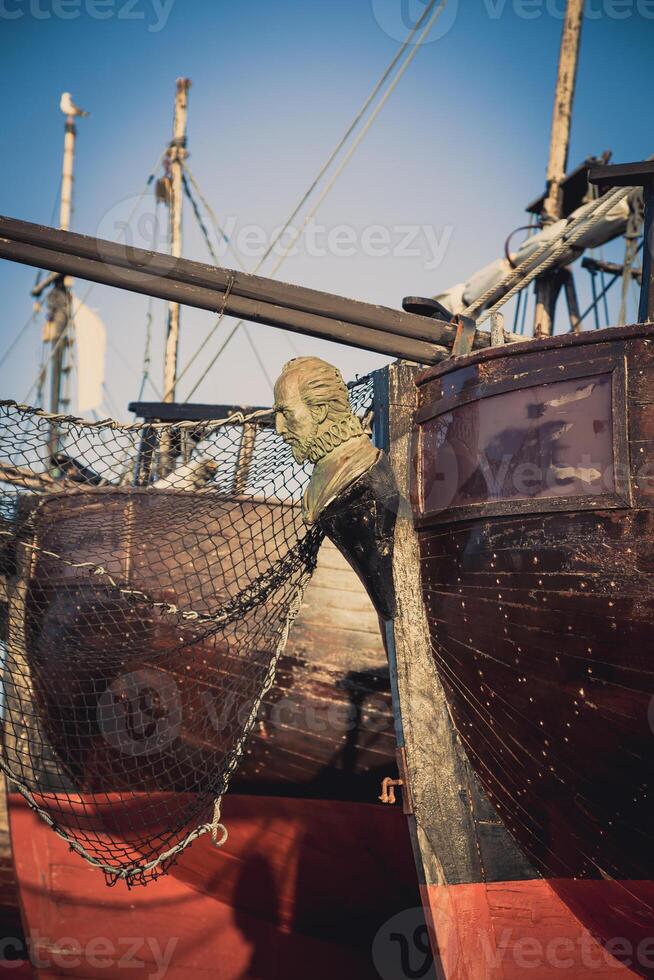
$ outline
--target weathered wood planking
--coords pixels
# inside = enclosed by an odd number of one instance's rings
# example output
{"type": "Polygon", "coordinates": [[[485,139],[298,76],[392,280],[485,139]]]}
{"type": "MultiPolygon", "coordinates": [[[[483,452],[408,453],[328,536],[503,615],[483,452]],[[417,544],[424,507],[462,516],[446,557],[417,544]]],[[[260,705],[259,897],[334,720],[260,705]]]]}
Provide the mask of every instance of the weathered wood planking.
{"type": "Polygon", "coordinates": [[[387,665],[376,613],[358,577],[327,538],[320,549],[317,568],[305,593],[302,608],[290,632],[286,650],[279,663],[275,683],[265,700],[260,718],[234,782],[234,790],[241,792],[266,792],[346,800],[375,801],[382,778],[395,772],[395,742],[387,665]]]}
{"type": "Polygon", "coordinates": [[[376,439],[389,453],[403,501],[396,525],[393,570],[399,615],[388,629],[390,670],[397,673],[394,705],[399,744],[405,749],[414,815],[408,818],[417,852],[420,880],[428,884],[446,884],[504,877],[509,869],[517,876],[533,874],[480,789],[451,722],[445,688],[434,667],[426,610],[421,589],[419,545],[408,503],[413,419],[417,404],[416,369],[397,363],[378,374],[376,392],[376,439]]]}
{"type": "MultiPolygon", "coordinates": [[[[419,903],[409,844],[401,813],[378,805],[229,795],[222,811],[230,834],[223,848],[216,849],[207,834],[187,849],[167,875],[145,888],[106,887],[103,876],[74,853],[14,794],[10,801],[17,870],[38,980],[52,980],[60,975],[94,978],[164,974],[167,980],[268,978],[275,980],[332,980],[336,977],[378,980],[379,974],[370,951],[376,933],[390,918],[419,903]],[[169,954],[163,965],[154,963],[155,949],[169,954]],[[101,948],[96,937],[105,937],[101,948]]],[[[392,945],[387,939],[382,952],[392,945]]]]}
{"type": "Polygon", "coordinates": [[[481,784],[529,861],[549,880],[571,915],[605,941],[622,935],[635,947],[654,933],[653,767],[651,713],[654,684],[654,325],[641,325],[506,347],[454,361],[419,376],[420,462],[415,471],[413,498],[419,531],[423,597],[428,618],[432,653],[454,724],[481,784]],[[514,469],[537,446],[541,470],[528,492],[515,493],[514,469]],[[439,448],[424,456],[425,430],[439,423],[439,448]],[[496,407],[512,391],[520,395],[514,416],[496,407]],[[612,396],[608,412],[592,394],[609,382],[612,396]],[[454,475],[446,500],[436,477],[441,472],[454,475]],[[507,462],[502,478],[492,483],[504,454],[507,462]],[[560,458],[581,464],[560,468],[560,458]],[[559,413],[548,422],[549,405],[559,413]],[[575,878],[590,887],[573,888],[575,878]]]}
{"type": "MultiPolygon", "coordinates": [[[[560,980],[562,975],[581,980],[634,980],[638,974],[614,957],[588,930],[586,924],[571,911],[571,902],[557,893],[557,882],[536,879],[528,880],[464,884],[453,886],[425,886],[421,889],[430,929],[438,945],[442,975],[447,980],[522,980],[529,975],[539,980],[560,980]]],[[[591,904],[599,909],[606,903],[606,897],[599,882],[568,882],[580,904],[591,904]]],[[[647,895],[642,883],[624,883],[630,887],[642,888],[643,899],[647,895]]],[[[625,948],[625,940],[616,938],[615,949],[625,948]]]]}

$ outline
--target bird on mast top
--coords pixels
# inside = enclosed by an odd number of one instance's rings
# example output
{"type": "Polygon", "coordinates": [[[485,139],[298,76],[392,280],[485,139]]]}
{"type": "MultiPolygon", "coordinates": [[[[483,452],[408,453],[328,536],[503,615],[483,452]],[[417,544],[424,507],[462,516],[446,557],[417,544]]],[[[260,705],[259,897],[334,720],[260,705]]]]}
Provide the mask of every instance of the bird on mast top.
{"type": "Polygon", "coordinates": [[[61,96],[59,105],[61,112],[68,116],[73,116],[88,117],[89,113],[76,105],[73,101],[70,92],[64,92],[61,96]]]}

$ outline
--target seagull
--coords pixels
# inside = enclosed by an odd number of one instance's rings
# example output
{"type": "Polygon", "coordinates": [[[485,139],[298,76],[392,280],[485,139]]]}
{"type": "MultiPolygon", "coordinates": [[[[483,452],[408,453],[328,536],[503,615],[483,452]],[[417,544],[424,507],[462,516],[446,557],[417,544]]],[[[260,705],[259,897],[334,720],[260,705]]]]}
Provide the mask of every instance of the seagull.
{"type": "Polygon", "coordinates": [[[69,92],[64,92],[61,96],[59,107],[61,111],[68,116],[77,116],[86,117],[90,114],[88,112],[75,105],[69,92]]]}

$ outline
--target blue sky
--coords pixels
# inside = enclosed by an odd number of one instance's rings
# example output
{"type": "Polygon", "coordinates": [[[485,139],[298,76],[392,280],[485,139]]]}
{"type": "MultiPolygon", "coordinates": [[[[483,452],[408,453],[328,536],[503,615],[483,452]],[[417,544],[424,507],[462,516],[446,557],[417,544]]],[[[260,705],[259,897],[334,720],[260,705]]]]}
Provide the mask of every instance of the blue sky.
{"type": "MultiPolygon", "coordinates": [[[[403,35],[402,12],[415,18],[424,8],[421,0],[251,0],[249,4],[211,0],[0,0],[0,77],[5,91],[0,213],[51,224],[58,189],[64,119],[57,106],[64,89],[93,114],[79,123],[73,227],[80,232],[115,237],[170,136],[175,79],[183,74],[193,80],[189,101],[189,163],[208,201],[236,239],[247,225],[259,225],[266,234],[283,222],[395,52],[403,35]]],[[[363,299],[398,307],[404,294],[430,294],[453,284],[501,254],[506,234],[525,222],[524,206],[543,189],[563,0],[453,0],[318,213],[324,236],[341,224],[354,229],[354,254],[296,255],[285,262],[276,277],[363,299]],[[366,255],[360,245],[365,230],[379,224],[396,244],[398,226],[430,227],[432,244],[421,231],[414,245],[415,255],[366,255]]],[[[654,3],[647,0],[590,0],[584,29],[570,156],[571,166],[589,154],[612,148],[615,161],[635,160],[654,152],[654,123],[649,75],[654,34],[654,3]]],[[[109,327],[106,411],[123,417],[139,388],[147,306],[145,298],[96,285],[87,298],[109,327]]],[[[193,395],[195,401],[265,405],[271,398],[269,386],[242,331],[193,395]]],[[[251,326],[251,336],[272,378],[295,353],[317,353],[336,362],[348,378],[380,365],[384,358],[305,338],[292,338],[264,326],[251,326]]],[[[0,261],[0,356],[30,314],[33,270],[0,261]]],[[[38,368],[41,320],[25,333],[0,369],[1,397],[25,398],[38,368]]],[[[183,309],[180,367],[184,366],[215,320],[211,314],[183,309]]],[[[160,387],[164,309],[153,303],[153,377],[160,387]]],[[[185,215],[185,255],[209,260],[189,208],[185,215]]],[[[206,349],[205,366],[230,323],[226,319],[206,349]]],[[[203,369],[196,364],[179,387],[182,398],[203,369]]],[[[147,245],[148,223],[136,229],[137,243],[147,245]]],[[[137,213],[154,211],[148,195],[137,213]]],[[[585,272],[579,272],[580,292],[586,296],[585,272]]]]}

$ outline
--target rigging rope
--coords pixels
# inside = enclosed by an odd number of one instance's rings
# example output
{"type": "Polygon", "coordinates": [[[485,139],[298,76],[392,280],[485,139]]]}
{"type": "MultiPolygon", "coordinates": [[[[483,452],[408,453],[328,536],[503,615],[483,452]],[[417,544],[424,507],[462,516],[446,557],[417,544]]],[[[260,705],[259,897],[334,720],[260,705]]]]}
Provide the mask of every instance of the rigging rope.
{"type": "Polygon", "coordinates": [[[38,306],[20,329],[0,359],[0,368],[3,365],[25,333],[34,322],[40,310],[39,310],[38,306]]]}
{"type": "MultiPolygon", "coordinates": [[[[240,268],[245,271],[239,254],[232,244],[231,240],[219,222],[211,206],[202,192],[197,181],[188,165],[187,158],[181,161],[183,170],[196,191],[216,230],[226,243],[240,268]]],[[[216,264],[219,264],[216,259],[216,264]]]]}
{"type": "MultiPolygon", "coordinates": [[[[271,254],[274,248],[281,239],[291,223],[301,210],[362,119],[406,49],[411,43],[413,38],[434,9],[439,0],[430,0],[422,14],[413,27],[341,138],[309,186],[285,223],[274,239],[263,254],[259,266],[271,254]]],[[[412,58],[445,6],[448,0],[441,0],[438,10],[414,48],[409,63],[412,58]]]]}
{"type": "MultiPolygon", "coordinates": [[[[421,47],[436,21],[446,7],[447,0],[441,0],[436,9],[434,0],[414,27],[384,74],[383,81],[387,78],[393,68],[430,11],[432,14],[413,47],[382,97],[328,184],[296,233],[269,273],[271,277],[275,275],[287,257],[290,251],[335,184],[374,122],[421,47]]],[[[246,321],[239,320],[232,329],[204,372],[186,396],[185,401],[190,399],[224,351],[240,327],[246,321]]],[[[268,248],[253,270],[255,274],[281,237],[288,228],[293,217],[297,214],[297,209],[285,224],[276,239],[268,248]]],[[[374,96],[379,90],[381,81],[375,88],[366,102],[366,109],[374,96]]],[[[332,161],[337,153],[333,153],[320,175],[332,161]]],[[[348,137],[355,127],[354,123],[346,132],[348,137]]],[[[339,145],[338,150],[345,142],[345,136],[339,145]]]]}
{"type": "MultiPolygon", "coordinates": [[[[210,255],[215,265],[220,268],[221,264],[211,242],[208,230],[202,219],[197,203],[192,195],[184,169],[184,165],[182,162],[182,181],[184,190],[192,206],[197,221],[200,228],[210,255]]],[[[245,330],[247,339],[272,394],[273,391],[273,382],[260,354],[253,341],[249,327],[246,325],[245,330]]],[[[204,348],[216,331],[224,317],[224,313],[222,313],[192,359],[185,367],[183,373],[185,372],[200,351],[204,348]]],[[[177,375],[175,380],[177,384],[181,375],[177,375]]],[[[239,267],[243,269],[242,264],[239,259],[239,267]]]]}
{"type": "MultiPolygon", "coordinates": [[[[511,285],[511,289],[477,320],[478,325],[483,322],[542,272],[546,270],[583,234],[595,226],[604,214],[623,199],[633,194],[634,187],[619,187],[607,191],[604,195],[595,198],[593,202],[585,206],[583,213],[567,224],[557,236],[543,243],[518,266],[508,271],[500,281],[490,287],[463,311],[463,315],[474,317],[496,293],[507,285],[511,285]],[[559,242],[564,242],[563,246],[559,246],[553,255],[548,257],[530,273],[525,274],[535,259],[551,250],[559,242]]],[[[654,153],[645,159],[654,161],[654,153]]]]}
{"type": "Polygon", "coordinates": [[[515,269],[511,269],[499,282],[490,287],[462,312],[467,316],[474,316],[479,309],[500,290],[506,286],[512,284],[506,293],[491,306],[487,308],[477,321],[477,325],[481,324],[504,305],[518,292],[530,284],[533,280],[555,264],[561,255],[570,249],[579,238],[602,220],[605,214],[632,192],[633,188],[621,188],[608,192],[591,204],[587,205],[584,213],[565,226],[557,236],[543,243],[520,264],[515,269]],[[534,266],[534,261],[540,256],[545,256],[534,266]]]}

